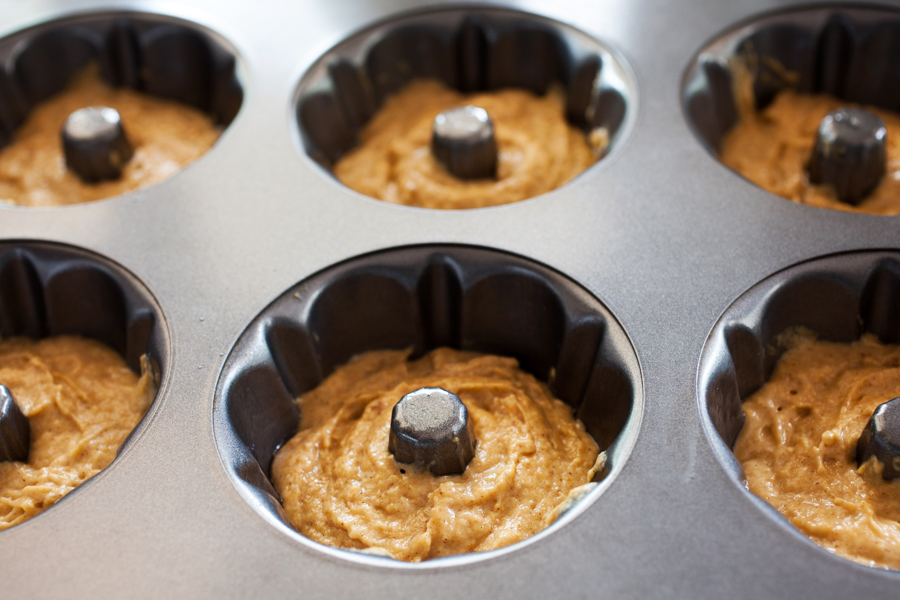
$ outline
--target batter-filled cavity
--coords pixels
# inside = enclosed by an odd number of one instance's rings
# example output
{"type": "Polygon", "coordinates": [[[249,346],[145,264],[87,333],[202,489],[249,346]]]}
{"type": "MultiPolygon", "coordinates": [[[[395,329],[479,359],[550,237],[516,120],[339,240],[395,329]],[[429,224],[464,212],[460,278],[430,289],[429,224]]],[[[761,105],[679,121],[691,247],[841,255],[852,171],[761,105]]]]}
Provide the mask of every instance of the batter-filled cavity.
{"type": "Polygon", "coordinates": [[[858,341],[848,344],[819,341],[809,331],[790,331],[779,339],[787,348],[767,383],[742,404],[747,418],[733,451],[743,466],[750,490],[780,511],[795,527],[828,550],[855,561],[875,567],[900,569],[900,479],[886,482],[882,477],[883,466],[875,457],[857,465],[857,440],[878,406],[900,395],[900,346],[881,344],[873,334],[866,334],[858,341]]]}
{"type": "Polygon", "coordinates": [[[591,482],[605,464],[605,456],[566,403],[554,398],[546,385],[518,368],[516,359],[441,348],[410,362],[409,351],[374,351],[355,357],[298,400],[302,416],[299,431],[275,456],[271,472],[288,517],[300,533],[323,544],[388,556],[404,561],[420,561],[449,555],[502,548],[532,536],[552,523],[566,507],[597,484],[591,482]],[[403,396],[421,388],[442,388],[458,396],[467,408],[476,441],[475,454],[462,474],[438,476],[396,461],[389,449],[392,409],[403,396]]]}
{"type": "MultiPolygon", "coordinates": [[[[831,184],[811,181],[810,167],[819,129],[828,114],[842,108],[858,109],[859,105],[825,94],[802,93],[789,89],[779,92],[769,105],[758,111],[755,106],[752,68],[741,61],[733,60],[734,88],[739,120],[723,139],[720,161],[765,190],[801,204],[846,211],[888,215],[900,213],[900,114],[868,105],[864,109],[882,120],[886,130],[884,175],[862,200],[855,204],[842,201],[831,184]]],[[[785,73],[785,79],[793,74],[785,73]]]]}
{"type": "Polygon", "coordinates": [[[127,88],[113,88],[100,79],[96,65],[78,75],[68,88],[36,106],[16,131],[12,143],[0,151],[0,201],[25,206],[54,206],[86,202],[110,197],[155,184],[171,176],[206,152],[217,140],[221,131],[211,117],[196,109],[177,102],[155,97],[127,88]],[[84,180],[67,165],[61,135],[63,125],[74,112],[89,107],[112,108],[119,113],[122,126],[133,149],[133,154],[121,168],[121,175],[116,178],[97,182],[84,180]]]}
{"type": "Polygon", "coordinates": [[[100,472],[112,462],[125,439],[142,418],[155,394],[155,386],[146,359],[142,360],[142,376],[133,373],[117,353],[100,342],[73,336],[59,336],[36,341],[24,338],[14,338],[0,341],[0,385],[6,386],[29,422],[31,443],[27,462],[9,461],[0,463],[0,530],[14,526],[44,511],[86,480],[100,472]]]}
{"type": "Polygon", "coordinates": [[[565,99],[560,88],[553,88],[541,98],[528,91],[512,89],[464,95],[434,80],[420,80],[413,82],[390,98],[359,134],[359,146],[347,154],[335,165],[334,172],[341,182],[360,193],[392,203],[443,209],[465,209],[516,202],[548,192],[562,186],[593,164],[605,152],[609,142],[607,129],[597,128],[588,135],[567,123],[565,116],[565,99]],[[434,156],[431,148],[435,117],[444,110],[467,105],[483,109],[492,120],[497,150],[496,172],[494,176],[475,179],[462,179],[449,172],[434,156]]]}

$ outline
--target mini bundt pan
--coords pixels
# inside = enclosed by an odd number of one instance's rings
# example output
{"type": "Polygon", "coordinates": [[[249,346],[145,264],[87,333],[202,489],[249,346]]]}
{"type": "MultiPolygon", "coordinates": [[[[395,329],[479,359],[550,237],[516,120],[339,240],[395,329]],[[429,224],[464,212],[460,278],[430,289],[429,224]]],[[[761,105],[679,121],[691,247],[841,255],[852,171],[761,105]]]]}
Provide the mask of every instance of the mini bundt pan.
{"type": "Polygon", "coordinates": [[[566,117],[572,125],[587,132],[597,127],[608,128],[612,148],[618,141],[627,116],[633,112],[634,88],[622,63],[604,46],[583,33],[560,23],[508,9],[471,8],[434,10],[398,18],[353,35],[324,54],[303,77],[295,95],[297,118],[305,151],[327,170],[356,144],[359,131],[388,97],[415,79],[433,78],[466,94],[512,87],[525,89],[542,96],[554,83],[562,86],[567,94],[566,117]]]}
{"type": "Polygon", "coordinates": [[[755,106],[759,110],[768,106],[780,90],[790,88],[805,93],[826,93],[846,101],[900,112],[900,12],[886,8],[833,6],[795,9],[768,15],[738,26],[720,35],[701,49],[688,68],[684,80],[682,99],[685,113],[695,133],[709,151],[718,156],[723,136],[737,123],[738,115],[732,88],[733,76],[732,61],[752,58],[758,66],[753,83],[755,106]]]}
{"type": "Polygon", "coordinates": [[[846,343],[857,340],[863,333],[873,333],[884,343],[900,344],[900,251],[877,251],[842,254],[815,259],[786,269],[762,281],[744,294],[726,310],[709,335],[701,357],[697,388],[703,421],[718,457],[734,480],[739,483],[743,480],[743,471],[731,451],[746,418],[740,405],[767,381],[784,349],[777,344],[777,337],[790,328],[803,327],[813,331],[823,340],[846,343]]]}
{"type": "Polygon", "coordinates": [[[197,26],[174,18],[140,13],[123,12],[119,13],[99,13],[56,20],[18,32],[0,40],[0,146],[6,146],[11,140],[14,132],[34,106],[64,89],[76,74],[92,63],[97,63],[102,79],[112,86],[123,86],[194,107],[210,115],[218,125],[227,126],[235,118],[243,99],[242,89],[236,77],[234,55],[209,33],[197,26]]]}
{"type": "MultiPolygon", "coordinates": [[[[64,335],[76,335],[102,342],[117,352],[134,373],[141,375],[141,357],[147,354],[157,390],[167,372],[170,346],[166,322],[161,309],[145,286],[126,270],[110,261],[83,250],[52,243],[0,241],[0,338],[26,337],[36,339],[64,335]]],[[[146,415],[120,447],[119,453],[129,445],[129,441],[147,420],[146,415]]],[[[72,493],[78,493],[90,484],[88,480],[72,493]]],[[[152,404],[146,414],[153,411],[152,404]]]]}
{"type": "Polygon", "coordinates": [[[300,415],[295,399],[312,388],[355,355],[372,350],[413,348],[413,357],[442,346],[516,357],[522,368],[549,384],[555,395],[569,404],[608,457],[606,480],[585,499],[591,502],[621,468],[637,433],[642,403],[642,383],[636,355],[622,327],[601,303],[577,284],[548,268],[505,253],[471,247],[423,246],[385,251],[350,260],[315,275],[284,292],[249,324],[228,356],[219,381],[214,412],[216,442],[227,472],[243,497],[270,523],[297,540],[345,557],[391,563],[396,561],[326,548],[297,534],[282,511],[279,497],[269,480],[272,455],[297,431],[300,415]]]}

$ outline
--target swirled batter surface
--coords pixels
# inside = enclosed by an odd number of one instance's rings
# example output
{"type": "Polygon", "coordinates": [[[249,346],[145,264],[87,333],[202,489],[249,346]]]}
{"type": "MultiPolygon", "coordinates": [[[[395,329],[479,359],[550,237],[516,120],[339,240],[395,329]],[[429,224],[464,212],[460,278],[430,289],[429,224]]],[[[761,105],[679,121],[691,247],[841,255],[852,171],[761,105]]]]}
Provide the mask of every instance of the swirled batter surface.
{"type": "Polygon", "coordinates": [[[742,102],[739,121],[723,139],[720,160],[752,182],[768,191],[798,203],[839,210],[887,215],[900,213],[900,115],[873,107],[865,107],[883,120],[887,129],[886,151],[887,157],[886,173],[877,187],[857,206],[840,202],[831,186],[810,184],[806,168],[813,151],[819,124],[828,113],[841,107],[858,106],[830,96],[803,94],[788,90],[779,93],[770,105],[759,113],[752,109],[752,103],[742,102]]]}
{"type": "Polygon", "coordinates": [[[209,116],[194,108],[175,102],[154,97],[126,88],[112,88],[100,79],[97,69],[93,67],[84,72],[66,89],[35,107],[15,133],[13,143],[0,150],[0,201],[25,206],[57,206],[91,201],[115,196],[157,183],[169,177],[205,153],[219,137],[220,131],[209,116]],[[88,184],[66,168],[61,139],[61,128],[71,112],[88,106],[106,106],[118,110],[126,133],[134,148],[134,154],[117,180],[88,184]]]}
{"type": "Polygon", "coordinates": [[[60,336],[37,341],[21,338],[0,341],[0,383],[8,388],[30,423],[31,443],[28,462],[0,462],[0,530],[16,525],[47,509],[77,486],[109,465],[126,437],[142,418],[154,396],[155,391],[148,368],[140,378],[132,372],[116,352],[97,341],[71,336],[60,336]]]}
{"type": "Polygon", "coordinates": [[[823,547],[844,557],[875,567],[900,569],[900,480],[885,482],[880,475],[883,466],[874,458],[858,467],[856,461],[857,440],[877,406],[900,395],[900,346],[882,344],[870,333],[850,345],[819,341],[810,333],[802,332],[789,335],[786,344],[789,348],[778,363],[769,381],[742,405],[747,419],[733,450],[745,469],[750,490],[775,507],[797,528],[823,547]]]}
{"type": "Polygon", "coordinates": [[[604,129],[592,133],[590,146],[585,134],[566,123],[564,98],[559,90],[552,90],[542,98],[523,90],[510,89],[465,96],[434,80],[420,80],[413,82],[391,97],[359,134],[360,145],[342,158],[334,167],[334,173],[345,185],[363,194],[393,203],[440,209],[464,209],[511,203],[542,194],[562,186],[595,162],[605,150],[609,139],[604,129]],[[450,174],[430,153],[430,144],[434,117],[442,111],[461,105],[474,105],[485,109],[493,121],[499,155],[496,179],[463,181],[450,174]]]}
{"type": "Polygon", "coordinates": [[[289,518],[300,533],[322,544],[389,555],[399,560],[416,561],[466,552],[486,551],[507,546],[541,531],[557,517],[557,508],[584,491],[603,464],[603,454],[567,405],[553,397],[546,386],[518,368],[515,359],[443,349],[436,349],[417,361],[408,361],[409,351],[376,351],[357,356],[299,399],[302,416],[299,432],[277,453],[272,466],[273,479],[289,518]],[[396,462],[388,450],[391,411],[402,396],[422,387],[441,387],[458,395],[468,409],[477,442],[475,455],[462,475],[436,477],[396,462]]]}

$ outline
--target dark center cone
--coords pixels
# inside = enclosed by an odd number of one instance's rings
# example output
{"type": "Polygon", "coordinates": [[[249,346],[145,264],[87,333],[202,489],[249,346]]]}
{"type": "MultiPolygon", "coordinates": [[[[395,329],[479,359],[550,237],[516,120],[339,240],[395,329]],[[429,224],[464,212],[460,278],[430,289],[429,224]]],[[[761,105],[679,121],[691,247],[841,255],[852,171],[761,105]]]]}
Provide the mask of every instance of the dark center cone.
{"type": "Polygon", "coordinates": [[[886,129],[884,123],[877,115],[860,108],[840,108],[828,114],[821,122],[817,132],[816,142],[809,166],[810,183],[831,185],[835,190],[839,201],[856,206],[876,187],[886,170],[886,129]]]}
{"type": "Polygon", "coordinates": [[[389,450],[399,463],[410,464],[420,470],[428,470],[436,476],[462,474],[474,455],[475,440],[467,410],[458,396],[441,388],[422,388],[404,396],[393,408],[389,441],[389,450]]]}
{"type": "Polygon", "coordinates": [[[443,111],[434,118],[431,147],[434,157],[452,174],[460,179],[469,180],[495,177],[497,165],[497,148],[492,121],[484,109],[473,106],[464,106],[443,111]]]}
{"type": "Polygon", "coordinates": [[[119,113],[110,107],[93,106],[77,110],[68,117],[61,132],[64,151],[67,167],[85,182],[90,183],[118,179],[124,167],[133,155],[133,149],[123,129],[119,113]]]}
{"type": "Polygon", "coordinates": [[[857,447],[857,460],[860,465],[873,456],[877,457],[880,462],[884,464],[884,469],[882,475],[886,481],[900,477],[900,396],[880,405],[874,412],[867,425],[860,436],[857,447]]]}
{"type": "Polygon", "coordinates": [[[29,421],[21,411],[9,390],[4,386],[0,384],[0,462],[7,461],[27,461],[30,447],[30,428],[29,421]]]}

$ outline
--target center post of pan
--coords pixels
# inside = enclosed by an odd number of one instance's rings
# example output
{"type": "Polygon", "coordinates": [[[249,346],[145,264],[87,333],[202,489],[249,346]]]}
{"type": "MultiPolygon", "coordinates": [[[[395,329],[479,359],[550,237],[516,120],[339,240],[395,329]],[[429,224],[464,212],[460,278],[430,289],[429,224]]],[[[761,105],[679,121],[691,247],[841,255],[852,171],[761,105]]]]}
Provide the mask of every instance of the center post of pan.
{"type": "Polygon", "coordinates": [[[404,396],[393,408],[389,441],[389,449],[398,463],[410,464],[419,470],[427,470],[437,476],[462,474],[474,455],[475,439],[467,409],[458,396],[442,388],[421,388],[404,396]]]}
{"type": "Polygon", "coordinates": [[[463,106],[446,110],[438,114],[434,119],[431,147],[434,158],[457,178],[467,180],[492,178],[496,175],[498,152],[492,120],[484,109],[474,106],[463,106]]]}

